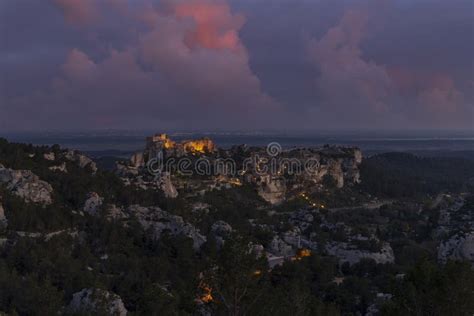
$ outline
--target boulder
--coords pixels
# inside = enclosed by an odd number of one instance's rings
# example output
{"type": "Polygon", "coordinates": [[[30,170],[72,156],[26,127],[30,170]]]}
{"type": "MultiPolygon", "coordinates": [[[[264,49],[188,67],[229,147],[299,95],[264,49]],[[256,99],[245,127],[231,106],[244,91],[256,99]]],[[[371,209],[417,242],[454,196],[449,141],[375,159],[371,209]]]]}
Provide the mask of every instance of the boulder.
{"type": "Polygon", "coordinates": [[[73,298],[67,307],[67,312],[72,314],[101,315],[126,316],[128,312],[120,296],[105,290],[99,289],[87,288],[73,294],[73,298]]]}

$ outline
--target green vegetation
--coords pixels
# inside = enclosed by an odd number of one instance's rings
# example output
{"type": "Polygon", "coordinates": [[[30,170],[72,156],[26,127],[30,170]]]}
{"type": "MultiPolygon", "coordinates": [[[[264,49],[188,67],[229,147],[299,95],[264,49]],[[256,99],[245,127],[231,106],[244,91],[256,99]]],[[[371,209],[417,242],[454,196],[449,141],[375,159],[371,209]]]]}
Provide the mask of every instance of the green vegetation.
{"type": "MultiPolygon", "coordinates": [[[[340,190],[332,187],[325,191],[311,193],[311,199],[335,207],[354,207],[349,210],[320,210],[306,231],[314,233],[319,249],[310,256],[296,259],[270,269],[265,257],[259,257],[252,251],[251,244],[269,245],[276,231],[285,231],[291,228],[288,212],[303,208],[308,203],[298,197],[279,207],[270,209],[250,186],[243,186],[227,190],[213,191],[192,199],[180,197],[171,201],[156,191],[127,186],[112,172],[101,170],[94,173],[60,157],[54,163],[43,158],[43,154],[53,151],[59,157],[63,151],[57,145],[50,148],[8,143],[0,138],[0,163],[9,168],[30,170],[52,185],[54,192],[53,204],[46,206],[27,203],[0,185],[0,191],[9,226],[0,233],[0,238],[4,241],[0,247],[0,311],[12,315],[54,315],[63,313],[73,294],[85,288],[100,288],[120,295],[130,315],[198,315],[207,311],[215,315],[363,315],[377,299],[377,293],[391,293],[392,299],[379,304],[381,315],[471,315],[474,310],[474,273],[470,264],[449,262],[444,267],[436,263],[436,244],[433,235],[439,213],[427,207],[425,197],[443,191],[458,191],[466,188],[465,183],[472,175],[472,164],[464,161],[417,157],[399,154],[379,155],[366,160],[362,169],[363,184],[340,190]],[[133,218],[124,222],[108,219],[102,212],[97,216],[79,215],[87,193],[95,190],[107,202],[126,207],[130,205],[158,206],[196,226],[208,241],[196,252],[190,238],[165,233],[157,240],[133,218]],[[351,241],[360,250],[379,251],[383,240],[391,243],[396,259],[394,264],[377,264],[366,258],[351,266],[347,264],[340,265],[335,257],[327,256],[323,247],[327,241],[347,242],[349,235],[362,237],[351,241]],[[229,223],[234,231],[220,247],[211,232],[212,224],[219,220],[229,223]],[[354,206],[369,202],[369,195],[397,200],[375,209],[354,206]],[[48,167],[63,162],[67,164],[68,173],[52,171],[48,167]],[[196,202],[206,203],[209,209],[199,214],[191,210],[196,202]],[[22,236],[18,232],[43,233],[61,232],[48,237],[22,236]],[[338,228],[320,227],[323,222],[338,228]],[[208,302],[197,302],[205,296],[208,302]]],[[[474,201],[471,195],[460,210],[458,220],[472,212],[474,201]]]]}

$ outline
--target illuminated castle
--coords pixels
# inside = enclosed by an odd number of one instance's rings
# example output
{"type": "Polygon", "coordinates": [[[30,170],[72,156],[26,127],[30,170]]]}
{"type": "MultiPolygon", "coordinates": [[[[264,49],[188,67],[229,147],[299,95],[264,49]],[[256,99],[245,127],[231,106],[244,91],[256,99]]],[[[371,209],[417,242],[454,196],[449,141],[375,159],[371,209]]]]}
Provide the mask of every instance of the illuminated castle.
{"type": "Polygon", "coordinates": [[[211,153],[215,150],[215,146],[212,140],[208,138],[204,138],[193,140],[188,140],[178,143],[172,140],[165,134],[157,134],[147,138],[147,149],[152,156],[158,152],[162,151],[170,156],[175,156],[179,157],[189,153],[194,154],[202,154],[211,153]]]}

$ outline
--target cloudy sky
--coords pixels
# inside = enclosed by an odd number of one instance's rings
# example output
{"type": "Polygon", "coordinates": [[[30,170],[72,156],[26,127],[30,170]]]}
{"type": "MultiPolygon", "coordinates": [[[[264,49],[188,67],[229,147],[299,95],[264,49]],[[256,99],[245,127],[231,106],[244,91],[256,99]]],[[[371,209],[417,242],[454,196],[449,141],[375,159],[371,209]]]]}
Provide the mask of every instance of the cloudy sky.
{"type": "Polygon", "coordinates": [[[0,0],[0,131],[60,129],[98,129],[105,128],[132,129],[325,129],[474,129],[474,9],[472,0],[135,0],[0,0]]]}

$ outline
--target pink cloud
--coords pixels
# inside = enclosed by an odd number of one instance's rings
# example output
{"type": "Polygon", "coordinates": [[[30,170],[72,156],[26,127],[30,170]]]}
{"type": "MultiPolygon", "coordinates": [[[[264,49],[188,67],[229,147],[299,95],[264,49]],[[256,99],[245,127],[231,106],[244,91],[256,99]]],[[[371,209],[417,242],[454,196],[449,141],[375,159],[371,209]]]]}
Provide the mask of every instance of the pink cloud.
{"type": "Polygon", "coordinates": [[[422,71],[418,71],[410,69],[398,67],[389,69],[389,74],[396,86],[399,94],[406,97],[415,97],[418,106],[433,114],[442,115],[449,113],[454,114],[462,109],[464,102],[464,96],[457,88],[453,78],[447,74],[422,71]]]}
{"type": "Polygon", "coordinates": [[[86,80],[91,77],[96,69],[96,64],[83,52],[78,49],[72,49],[69,53],[64,64],[62,66],[62,70],[66,77],[75,80],[86,80]]]}
{"type": "MultiPolygon", "coordinates": [[[[241,126],[243,121],[251,125],[261,123],[262,113],[277,109],[276,101],[261,91],[260,81],[250,69],[248,53],[239,37],[239,32],[245,20],[243,16],[234,13],[224,0],[192,0],[174,1],[158,6],[147,0],[133,6],[121,0],[91,1],[87,4],[100,9],[102,14],[117,14],[128,22],[122,30],[119,24],[114,32],[137,33],[130,41],[119,49],[108,47],[100,59],[92,57],[79,48],[71,49],[60,68],[61,74],[54,79],[49,90],[41,93],[42,101],[58,109],[57,113],[66,111],[70,115],[91,125],[99,121],[115,124],[107,119],[107,112],[116,115],[115,125],[136,121],[142,122],[157,121],[186,121],[189,127],[203,127],[212,119],[214,126],[232,127],[232,121],[241,126]]],[[[81,8],[80,12],[89,12],[72,0],[56,0],[62,3],[66,20],[76,22],[88,21],[82,13],[73,18],[70,11],[77,6],[81,8]]],[[[102,30],[99,24],[82,24],[85,32],[89,34],[96,32],[95,37],[100,39],[102,30]]]]}
{"type": "Polygon", "coordinates": [[[232,14],[229,5],[221,1],[181,1],[172,5],[172,10],[176,17],[181,18],[192,18],[195,24],[195,28],[186,34],[186,42],[191,48],[196,46],[213,49],[237,49],[240,44],[240,40],[237,33],[244,23],[245,19],[242,15],[236,15],[232,14]]]}
{"type": "Polygon", "coordinates": [[[53,0],[53,3],[59,7],[63,13],[65,18],[67,22],[74,24],[86,24],[96,20],[99,18],[99,11],[96,0],[53,0]]]}
{"type": "Polygon", "coordinates": [[[309,46],[309,57],[318,70],[318,75],[315,84],[321,98],[320,111],[315,113],[334,119],[341,118],[346,118],[351,122],[357,122],[362,125],[367,124],[367,117],[371,120],[370,124],[374,126],[377,122],[396,122],[395,124],[413,125],[417,126],[434,123],[452,127],[456,122],[464,124],[472,119],[472,111],[466,103],[466,99],[463,93],[459,90],[453,77],[446,73],[426,72],[414,69],[395,67],[390,68],[365,58],[361,48],[363,41],[370,36],[368,26],[374,18],[380,25],[380,17],[374,17],[364,8],[347,10],[337,25],[329,29],[319,40],[313,39],[309,46]]]}
{"type": "Polygon", "coordinates": [[[323,105],[337,112],[340,109],[354,110],[359,112],[372,111],[382,112],[388,110],[387,98],[390,96],[391,82],[384,67],[363,59],[360,47],[362,41],[367,35],[367,28],[369,15],[367,11],[354,9],[346,11],[337,25],[328,30],[326,34],[319,40],[311,40],[309,54],[310,59],[318,69],[320,74],[316,81],[316,85],[323,98],[323,105]]]}

